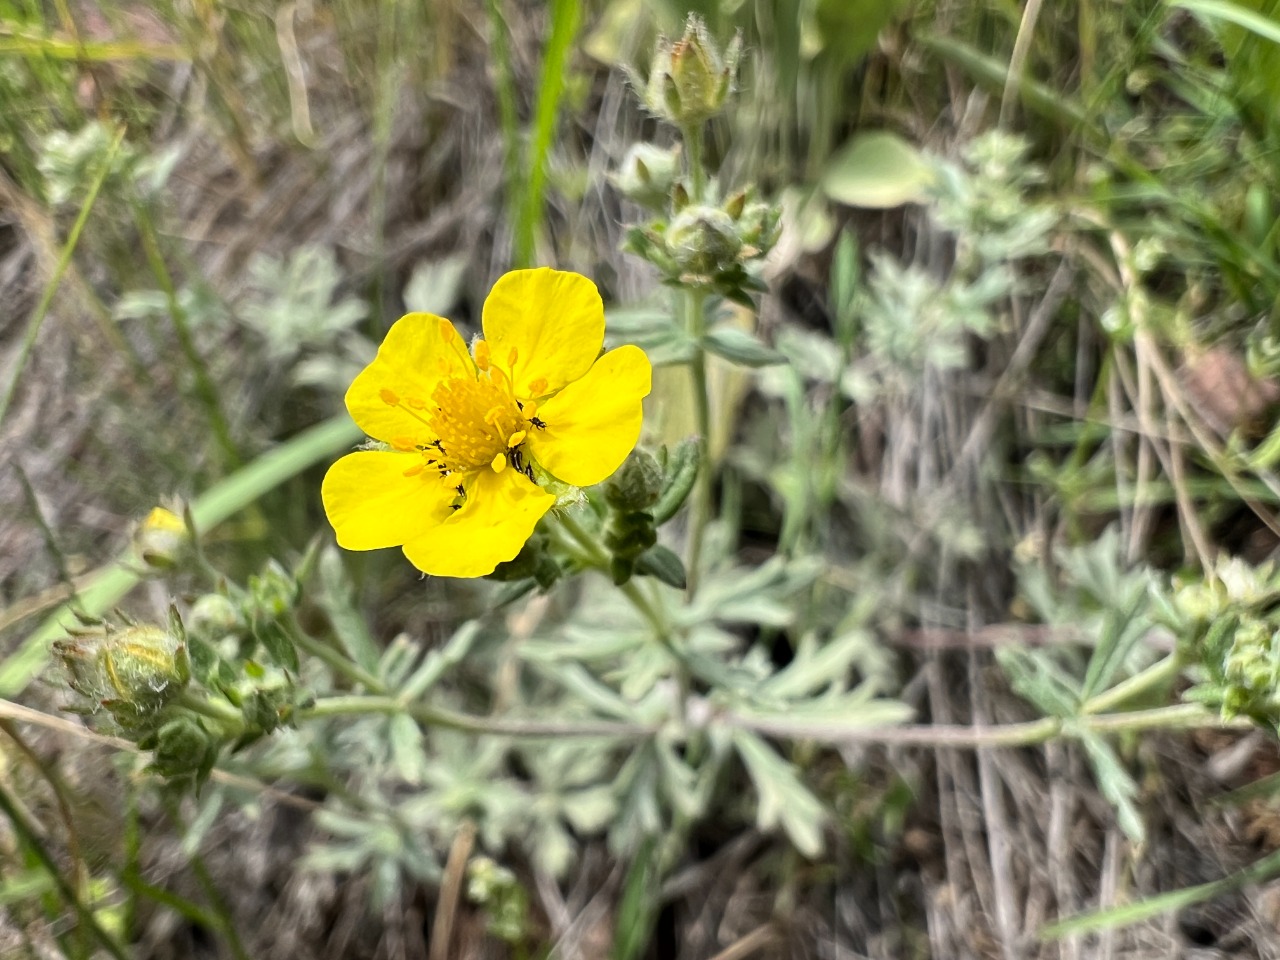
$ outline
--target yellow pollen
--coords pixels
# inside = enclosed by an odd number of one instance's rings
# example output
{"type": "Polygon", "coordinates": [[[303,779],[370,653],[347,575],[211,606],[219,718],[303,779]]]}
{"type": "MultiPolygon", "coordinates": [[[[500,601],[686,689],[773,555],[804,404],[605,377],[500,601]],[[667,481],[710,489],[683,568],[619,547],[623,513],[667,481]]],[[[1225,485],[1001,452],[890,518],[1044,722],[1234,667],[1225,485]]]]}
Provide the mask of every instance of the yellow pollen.
{"type": "Polygon", "coordinates": [[[508,438],[507,444],[508,448],[513,448],[522,443],[526,436],[526,430],[519,430],[508,438]]]}
{"type": "Polygon", "coordinates": [[[412,478],[422,473],[425,468],[425,464],[419,463],[402,472],[406,478],[412,478]]]}
{"type": "Polygon", "coordinates": [[[427,407],[427,403],[421,399],[416,397],[408,397],[404,399],[405,405],[415,410],[422,410],[427,407]]]}
{"type": "Polygon", "coordinates": [[[444,449],[438,461],[443,468],[453,472],[463,472],[489,466],[497,470],[496,458],[507,449],[507,439],[522,428],[522,417],[513,397],[498,385],[483,377],[478,379],[452,378],[440,382],[432,393],[433,410],[428,415],[427,422],[444,449]]]}
{"type": "Polygon", "coordinates": [[[477,368],[483,372],[488,371],[491,365],[491,357],[489,344],[483,340],[477,340],[473,346],[474,357],[477,368]]]}
{"type": "Polygon", "coordinates": [[[522,411],[524,419],[531,421],[536,417],[538,406],[534,401],[530,400],[523,403],[523,407],[522,411]]]}
{"type": "Polygon", "coordinates": [[[518,357],[518,348],[512,347],[509,352],[508,357],[508,367],[513,370],[518,357]]]}
{"type": "Polygon", "coordinates": [[[384,403],[392,407],[398,406],[399,402],[398,395],[389,389],[384,388],[380,390],[380,397],[384,403]]]}
{"type": "Polygon", "coordinates": [[[538,378],[530,383],[529,387],[529,391],[532,396],[540,396],[548,389],[548,380],[545,378],[538,378]]]}
{"type": "Polygon", "coordinates": [[[505,468],[507,464],[507,459],[505,454],[500,453],[495,456],[490,465],[495,473],[501,473],[505,468]]]}
{"type": "Polygon", "coordinates": [[[409,452],[416,449],[416,444],[413,438],[404,436],[395,438],[390,442],[393,449],[403,452],[409,452]]]}

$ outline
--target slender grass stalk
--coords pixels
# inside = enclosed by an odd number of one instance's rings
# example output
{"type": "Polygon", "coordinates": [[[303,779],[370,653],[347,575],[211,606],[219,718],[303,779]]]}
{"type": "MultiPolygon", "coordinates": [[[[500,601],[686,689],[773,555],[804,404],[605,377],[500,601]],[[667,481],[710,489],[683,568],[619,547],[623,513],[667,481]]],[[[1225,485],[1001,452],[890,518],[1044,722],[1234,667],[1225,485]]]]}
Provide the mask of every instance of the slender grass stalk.
{"type": "MultiPolygon", "coordinates": [[[[714,469],[711,458],[710,434],[711,424],[709,391],[705,350],[699,344],[689,365],[694,401],[699,459],[699,466],[692,498],[689,529],[686,596],[691,599],[695,596],[698,587],[705,531],[711,517],[712,503],[712,485],[714,469]]],[[[686,331],[694,342],[700,343],[705,331],[705,294],[700,291],[687,290],[683,292],[686,331]]]]}
{"type": "Polygon", "coordinates": [[[191,332],[189,319],[181,305],[174,282],[161,251],[153,221],[144,204],[135,202],[133,208],[145,255],[152,272],[164,295],[181,351],[193,375],[197,397],[203,408],[214,437],[228,464],[234,469],[242,465],[242,457],[235,443],[216,388],[203,359],[200,355],[191,332]]]}
{"type": "Polygon", "coordinates": [[[103,158],[61,252],[53,275],[46,285],[29,321],[20,346],[12,377],[0,398],[0,423],[2,423],[16,391],[17,385],[52,303],[53,298],[66,272],[99,193],[110,171],[116,155],[124,139],[125,128],[120,126],[103,158]]]}
{"type": "Polygon", "coordinates": [[[491,40],[496,72],[496,94],[500,127],[503,135],[504,155],[504,194],[508,203],[512,223],[516,220],[516,186],[519,178],[520,146],[515,79],[508,36],[509,29],[502,11],[502,0],[486,0],[486,9],[490,24],[491,40]]]}
{"type": "Polygon", "coordinates": [[[527,157],[528,180],[515,223],[514,265],[521,267],[533,265],[536,252],[536,243],[543,219],[547,164],[565,86],[568,56],[579,28],[582,6],[577,0],[552,0],[550,11],[550,32],[545,48],[534,110],[532,134],[527,157]]]}
{"type": "MultiPolygon", "coordinates": [[[[702,290],[686,289],[682,291],[685,329],[690,339],[698,345],[689,364],[694,400],[696,429],[698,434],[699,469],[693,494],[690,516],[686,596],[691,599],[697,591],[705,530],[711,515],[713,467],[711,460],[710,435],[711,422],[706,352],[700,345],[705,332],[706,295],[702,290]]],[[[690,187],[691,201],[696,204],[706,201],[707,181],[703,147],[703,125],[691,124],[682,129],[686,167],[690,187]]]]}

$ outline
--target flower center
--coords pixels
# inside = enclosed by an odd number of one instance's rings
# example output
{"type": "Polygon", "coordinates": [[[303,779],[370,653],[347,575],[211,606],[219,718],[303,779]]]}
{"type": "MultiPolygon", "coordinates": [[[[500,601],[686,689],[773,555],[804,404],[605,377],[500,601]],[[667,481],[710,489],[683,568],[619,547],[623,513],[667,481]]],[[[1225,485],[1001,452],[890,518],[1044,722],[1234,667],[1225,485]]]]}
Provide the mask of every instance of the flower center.
{"type": "Polygon", "coordinates": [[[440,382],[430,396],[434,409],[427,415],[427,422],[438,438],[442,454],[437,460],[451,472],[467,471],[487,466],[500,470],[497,460],[523,438],[524,419],[512,395],[484,376],[476,379],[453,378],[440,382]]]}

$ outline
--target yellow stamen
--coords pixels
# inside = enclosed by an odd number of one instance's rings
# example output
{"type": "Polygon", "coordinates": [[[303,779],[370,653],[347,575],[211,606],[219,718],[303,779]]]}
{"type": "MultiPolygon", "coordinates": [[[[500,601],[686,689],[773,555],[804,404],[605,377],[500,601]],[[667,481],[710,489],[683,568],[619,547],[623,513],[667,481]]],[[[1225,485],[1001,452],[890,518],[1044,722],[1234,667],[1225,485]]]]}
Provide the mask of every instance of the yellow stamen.
{"type": "Polygon", "coordinates": [[[530,383],[529,390],[531,396],[540,396],[548,389],[548,380],[545,378],[538,378],[530,383]]]}
{"type": "Polygon", "coordinates": [[[523,402],[522,412],[525,420],[531,421],[537,416],[538,404],[531,400],[523,402]]]}
{"type": "Polygon", "coordinates": [[[425,464],[419,463],[402,472],[406,478],[412,478],[422,473],[425,468],[425,464]]]}
{"type": "Polygon", "coordinates": [[[441,381],[432,394],[433,408],[427,419],[433,435],[440,439],[444,451],[439,462],[450,471],[463,472],[492,465],[496,456],[506,450],[506,439],[522,428],[520,412],[512,395],[488,379],[453,378],[441,381]]]}
{"type": "Polygon", "coordinates": [[[525,439],[527,431],[523,430],[519,430],[508,438],[507,444],[508,448],[513,448],[518,446],[525,439]]]}
{"type": "Polygon", "coordinates": [[[395,450],[403,452],[409,452],[416,449],[416,444],[414,438],[402,436],[394,438],[391,442],[391,445],[395,450]]]}
{"type": "Polygon", "coordinates": [[[507,464],[507,459],[504,453],[500,453],[495,456],[490,465],[495,473],[501,473],[505,468],[507,464]]]}
{"type": "Polygon", "coordinates": [[[518,357],[518,348],[512,347],[509,352],[508,357],[508,367],[513,370],[518,357]]]}
{"type": "Polygon", "coordinates": [[[478,369],[483,372],[488,371],[491,365],[491,356],[489,344],[483,340],[478,340],[474,343],[473,348],[475,363],[478,369]]]}
{"type": "Polygon", "coordinates": [[[422,399],[415,397],[406,397],[404,400],[405,405],[415,410],[422,410],[427,407],[427,403],[422,399]]]}
{"type": "Polygon", "coordinates": [[[380,399],[389,406],[394,407],[399,404],[399,399],[397,395],[389,389],[384,388],[380,390],[380,399]]]}

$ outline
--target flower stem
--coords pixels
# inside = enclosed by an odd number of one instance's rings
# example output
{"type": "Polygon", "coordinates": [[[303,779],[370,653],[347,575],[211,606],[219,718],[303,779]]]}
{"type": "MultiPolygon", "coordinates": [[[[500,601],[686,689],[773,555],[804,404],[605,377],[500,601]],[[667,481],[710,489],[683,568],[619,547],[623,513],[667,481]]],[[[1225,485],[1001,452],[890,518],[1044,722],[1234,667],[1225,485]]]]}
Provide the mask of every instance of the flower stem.
{"type": "Polygon", "coordinates": [[[710,446],[710,406],[705,352],[701,345],[705,330],[705,293],[697,290],[687,290],[685,294],[686,328],[688,334],[698,345],[690,365],[696,423],[699,463],[693,494],[689,526],[686,597],[693,598],[697,589],[705,529],[710,519],[713,469],[710,446]]]}
{"type": "Polygon", "coordinates": [[[387,693],[387,687],[381,680],[333,648],[309,636],[291,616],[286,626],[293,640],[299,648],[322,661],[332,669],[352,682],[363,686],[372,693],[383,694],[387,693]]]}
{"type": "Polygon", "coordinates": [[[703,156],[703,124],[691,124],[680,128],[683,141],[689,181],[689,190],[691,201],[695,203],[704,202],[707,182],[703,156]]]}
{"type": "Polygon", "coordinates": [[[217,722],[229,736],[237,736],[245,731],[244,717],[238,709],[228,702],[201,695],[191,690],[184,690],[174,699],[173,704],[217,722]]]}
{"type": "Polygon", "coordinates": [[[603,721],[553,721],[483,717],[461,713],[423,704],[407,704],[392,696],[341,695],[320,699],[310,707],[298,710],[296,715],[299,719],[378,714],[391,715],[406,714],[424,725],[444,728],[470,733],[532,738],[589,737],[640,739],[656,733],[655,728],[646,725],[603,721]]]}
{"type": "Polygon", "coordinates": [[[1080,709],[1082,714],[1099,714],[1111,711],[1140,695],[1170,684],[1179,674],[1183,665],[1179,654],[1175,651],[1131,677],[1085,702],[1080,709]]]}
{"type": "MultiPolygon", "coordinates": [[[[659,641],[671,652],[676,655],[672,632],[660,610],[640,589],[633,579],[621,585],[620,590],[649,624],[659,641]]],[[[607,574],[610,567],[610,557],[595,536],[578,522],[573,516],[566,512],[556,516],[561,527],[584,552],[586,561],[607,574]]]]}

